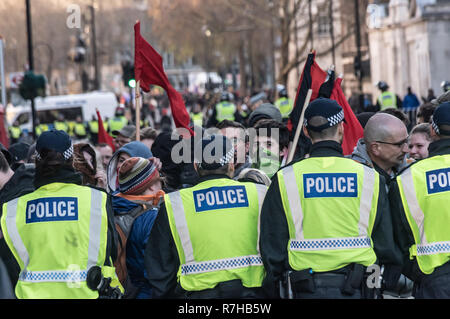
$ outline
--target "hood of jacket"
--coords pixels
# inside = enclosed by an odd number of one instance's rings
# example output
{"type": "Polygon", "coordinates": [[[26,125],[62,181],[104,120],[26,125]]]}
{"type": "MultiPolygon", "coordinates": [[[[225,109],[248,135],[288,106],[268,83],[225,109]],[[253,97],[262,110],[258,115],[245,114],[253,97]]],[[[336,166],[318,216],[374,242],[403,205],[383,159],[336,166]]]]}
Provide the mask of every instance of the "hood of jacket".
{"type": "Polygon", "coordinates": [[[114,153],[108,165],[107,170],[107,186],[108,192],[113,193],[118,190],[118,184],[117,165],[119,156],[121,153],[125,153],[132,157],[141,157],[147,159],[153,157],[153,155],[149,148],[143,143],[138,141],[134,141],[126,144],[121,148],[114,153]]]}
{"type": "Polygon", "coordinates": [[[367,152],[366,145],[363,139],[361,139],[363,138],[359,139],[352,153],[349,157],[354,160],[370,167],[373,167],[373,164],[367,152]]]}

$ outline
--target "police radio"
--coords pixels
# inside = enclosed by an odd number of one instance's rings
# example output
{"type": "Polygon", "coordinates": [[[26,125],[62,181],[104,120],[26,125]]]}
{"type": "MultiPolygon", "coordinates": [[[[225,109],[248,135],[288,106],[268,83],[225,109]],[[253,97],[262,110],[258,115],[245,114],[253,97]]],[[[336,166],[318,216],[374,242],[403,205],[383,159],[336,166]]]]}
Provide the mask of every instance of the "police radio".
{"type": "Polygon", "coordinates": [[[111,287],[111,283],[112,279],[110,278],[105,278],[102,274],[100,266],[93,266],[88,270],[86,282],[87,282],[87,285],[91,290],[98,291],[99,295],[99,299],[122,299],[123,295],[118,287],[111,287]]]}

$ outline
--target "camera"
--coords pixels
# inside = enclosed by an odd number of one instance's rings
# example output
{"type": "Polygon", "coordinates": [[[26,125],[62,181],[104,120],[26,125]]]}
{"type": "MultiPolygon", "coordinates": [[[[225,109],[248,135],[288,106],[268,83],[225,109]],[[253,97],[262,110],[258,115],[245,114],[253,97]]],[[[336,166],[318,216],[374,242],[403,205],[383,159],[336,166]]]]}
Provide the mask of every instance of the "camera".
{"type": "Polygon", "coordinates": [[[110,278],[105,278],[102,274],[100,266],[93,266],[88,270],[87,277],[86,281],[88,286],[91,290],[98,291],[99,295],[99,299],[120,299],[124,296],[118,287],[111,287],[111,283],[112,279],[110,278]]]}

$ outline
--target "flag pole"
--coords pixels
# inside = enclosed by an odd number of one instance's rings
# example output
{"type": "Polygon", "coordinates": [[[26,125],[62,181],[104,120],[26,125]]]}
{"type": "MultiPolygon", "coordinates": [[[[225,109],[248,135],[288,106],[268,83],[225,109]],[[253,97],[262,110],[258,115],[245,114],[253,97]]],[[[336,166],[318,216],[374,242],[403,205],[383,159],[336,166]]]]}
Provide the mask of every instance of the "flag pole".
{"type": "Polygon", "coordinates": [[[140,141],[140,110],[141,106],[140,104],[141,100],[140,89],[140,80],[138,80],[136,84],[135,91],[135,98],[136,116],[136,141],[140,141]]]}
{"type": "Polygon", "coordinates": [[[298,142],[301,131],[303,127],[304,115],[306,108],[308,105],[312,95],[312,89],[309,89],[303,107],[299,122],[298,122],[293,142],[292,142],[288,157],[286,164],[289,164],[292,160],[294,156],[298,142]]]}

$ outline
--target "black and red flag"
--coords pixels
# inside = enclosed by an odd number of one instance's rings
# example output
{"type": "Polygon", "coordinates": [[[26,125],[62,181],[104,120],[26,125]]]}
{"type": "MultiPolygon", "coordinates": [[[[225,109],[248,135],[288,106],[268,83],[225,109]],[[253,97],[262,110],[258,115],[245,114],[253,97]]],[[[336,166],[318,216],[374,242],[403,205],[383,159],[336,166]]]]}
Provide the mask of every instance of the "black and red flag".
{"type": "MultiPolygon", "coordinates": [[[[298,87],[293,109],[290,115],[288,123],[288,127],[291,133],[291,141],[295,134],[301,115],[306,97],[309,89],[312,89],[312,94],[310,102],[319,97],[329,98],[337,101],[339,105],[343,108],[346,121],[344,124],[344,140],[342,145],[345,156],[351,154],[359,138],[363,137],[363,129],[349,105],[345,97],[341,87],[342,78],[335,79],[335,74],[333,69],[326,72],[322,70],[315,60],[315,51],[309,53],[302,73],[298,87]]],[[[297,156],[302,156],[309,151],[310,141],[302,132],[300,136],[299,143],[300,148],[297,156]]]]}

